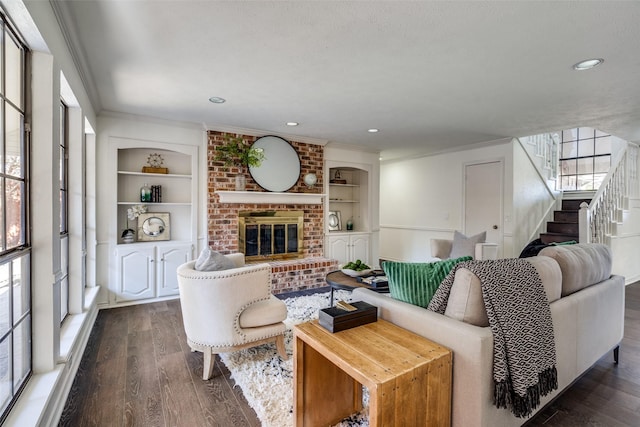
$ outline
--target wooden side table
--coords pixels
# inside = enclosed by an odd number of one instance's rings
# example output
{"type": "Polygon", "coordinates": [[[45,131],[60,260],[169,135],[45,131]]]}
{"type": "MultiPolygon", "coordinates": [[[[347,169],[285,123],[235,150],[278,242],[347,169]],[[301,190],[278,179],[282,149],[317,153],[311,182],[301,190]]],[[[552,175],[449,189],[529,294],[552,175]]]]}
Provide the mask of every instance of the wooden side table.
{"type": "Polygon", "coordinates": [[[332,425],[344,418],[362,409],[362,384],[369,389],[369,426],[449,426],[451,422],[452,358],[451,351],[418,335],[380,319],[372,323],[332,334],[314,321],[295,326],[294,367],[294,395],[295,399],[294,416],[296,426],[309,426],[332,425]]]}

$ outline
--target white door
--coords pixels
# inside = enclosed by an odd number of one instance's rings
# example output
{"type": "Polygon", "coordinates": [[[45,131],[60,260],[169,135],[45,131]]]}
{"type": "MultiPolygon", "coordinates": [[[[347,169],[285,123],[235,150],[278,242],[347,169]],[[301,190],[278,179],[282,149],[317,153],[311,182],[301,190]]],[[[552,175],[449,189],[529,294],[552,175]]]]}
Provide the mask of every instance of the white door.
{"type": "Polygon", "coordinates": [[[503,194],[503,161],[493,161],[476,164],[469,164],[465,166],[465,193],[464,226],[466,235],[471,236],[486,231],[487,235],[486,242],[498,244],[498,256],[501,257],[503,243],[502,220],[503,194]]]}

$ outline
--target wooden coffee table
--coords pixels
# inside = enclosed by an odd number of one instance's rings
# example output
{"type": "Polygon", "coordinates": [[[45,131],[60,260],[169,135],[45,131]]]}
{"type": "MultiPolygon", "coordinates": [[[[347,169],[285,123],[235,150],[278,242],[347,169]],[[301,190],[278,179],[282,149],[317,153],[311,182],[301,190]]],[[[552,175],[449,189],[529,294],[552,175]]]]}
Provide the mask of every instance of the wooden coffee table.
{"type": "Polygon", "coordinates": [[[369,426],[449,426],[451,421],[452,355],[451,351],[435,343],[383,320],[372,323],[332,334],[314,321],[295,326],[294,369],[295,426],[334,425],[342,419],[362,409],[362,384],[369,389],[369,426]]]}
{"type": "Polygon", "coordinates": [[[331,288],[330,299],[330,306],[333,306],[334,290],[346,290],[351,291],[357,287],[361,287],[373,290],[377,292],[388,293],[389,289],[388,285],[375,287],[358,281],[358,279],[343,273],[339,270],[330,272],[326,275],[325,279],[327,283],[331,288]]]}

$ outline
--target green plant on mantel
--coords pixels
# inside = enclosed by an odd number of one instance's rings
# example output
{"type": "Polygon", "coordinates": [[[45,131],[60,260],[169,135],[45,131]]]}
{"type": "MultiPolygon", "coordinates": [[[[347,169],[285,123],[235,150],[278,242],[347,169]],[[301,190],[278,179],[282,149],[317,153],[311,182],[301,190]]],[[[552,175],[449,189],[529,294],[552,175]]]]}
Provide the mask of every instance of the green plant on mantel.
{"type": "Polygon", "coordinates": [[[242,169],[245,167],[259,167],[265,158],[263,148],[256,148],[245,143],[242,137],[225,134],[223,137],[225,142],[222,144],[216,147],[216,153],[214,157],[214,161],[223,161],[225,166],[236,166],[242,169]]]}

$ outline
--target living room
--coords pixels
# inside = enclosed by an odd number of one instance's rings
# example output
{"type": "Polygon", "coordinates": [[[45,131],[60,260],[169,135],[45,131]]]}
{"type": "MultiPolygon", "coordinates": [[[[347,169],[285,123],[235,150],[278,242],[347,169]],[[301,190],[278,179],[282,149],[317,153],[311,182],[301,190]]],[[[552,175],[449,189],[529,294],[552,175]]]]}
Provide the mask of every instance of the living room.
{"type": "MultiPolygon", "coordinates": [[[[472,232],[465,219],[465,167],[496,161],[503,172],[499,248],[501,257],[516,256],[540,227],[556,196],[547,190],[518,137],[582,126],[605,130],[634,144],[640,135],[633,125],[637,117],[632,74],[599,76],[611,64],[624,63],[616,48],[600,67],[583,73],[573,83],[548,81],[551,93],[560,93],[555,107],[532,105],[538,93],[520,88],[521,81],[536,81],[521,77],[500,77],[492,62],[484,60],[485,47],[475,45],[467,34],[469,56],[452,69],[467,68],[465,63],[485,64],[480,71],[452,75],[449,67],[434,73],[428,62],[420,62],[413,85],[418,88],[431,78],[432,88],[416,97],[406,89],[377,95],[380,75],[370,76],[360,68],[345,77],[338,91],[360,100],[342,110],[343,101],[325,100],[321,76],[300,71],[299,48],[279,59],[279,63],[297,66],[285,80],[314,88],[313,93],[280,95],[291,107],[276,114],[268,105],[275,93],[285,94],[286,85],[276,77],[285,70],[266,72],[260,79],[242,74],[273,52],[251,45],[255,58],[209,69],[221,81],[193,89],[209,110],[195,119],[178,112],[178,93],[189,91],[184,81],[200,81],[177,73],[134,75],[135,66],[119,64],[115,56],[104,60],[114,65],[95,63],[82,70],[79,64],[89,60],[77,54],[96,47],[74,47],[74,30],[84,35],[96,10],[70,9],[67,2],[1,2],[34,53],[32,84],[36,84],[32,129],[32,167],[33,276],[33,375],[30,383],[53,388],[56,398],[39,404],[47,419],[55,418],[72,380],[97,310],[122,303],[114,295],[114,243],[124,228],[125,215],[116,209],[112,140],[141,141],[157,148],[169,144],[197,153],[191,180],[193,197],[187,223],[171,222],[175,233],[187,228],[193,257],[210,244],[207,143],[209,130],[256,137],[275,133],[288,141],[322,147],[326,162],[370,165],[372,183],[366,231],[370,235],[369,258],[374,265],[379,258],[416,261],[429,258],[428,239],[451,236],[455,230],[472,232]],[[60,152],[46,149],[59,133],[57,107],[61,93],[68,104],[75,147],[70,159],[86,156],[86,163],[71,165],[72,223],[87,225],[71,231],[69,316],[64,325],[56,312],[61,280],[58,269],[61,259],[57,178],[60,152]],[[379,121],[392,110],[406,119],[413,110],[415,119],[431,126],[419,133],[405,126],[379,121]],[[168,89],[158,98],[150,98],[136,87],[149,80],[168,89]],[[226,72],[237,75],[252,97],[230,97],[232,83],[226,72]],[[491,87],[497,95],[495,110],[484,104],[496,97],[461,88],[461,84],[491,87]],[[115,109],[112,97],[123,103],[143,100],[147,113],[137,107],[115,109]],[[86,74],[90,68],[97,76],[103,69],[115,83],[105,89],[103,80],[86,74]],[[229,97],[224,111],[207,99],[215,95],[229,97]],[[624,112],[603,110],[601,105],[616,105],[612,99],[623,100],[624,112]],[[336,111],[312,126],[318,108],[336,111]],[[581,86],[576,92],[591,92],[591,96],[566,95],[563,87],[581,86]],[[253,115],[241,120],[239,105],[249,105],[253,115]],[[84,250],[87,256],[85,277],[79,259],[84,250]],[[363,136],[353,137],[345,132],[358,126],[363,136]],[[301,98],[319,107],[303,111],[301,98]],[[272,93],[257,85],[258,81],[270,82],[272,93]],[[482,119],[472,118],[479,110],[490,110],[482,119]],[[448,107],[440,99],[461,97],[448,107]],[[369,110],[370,118],[353,115],[359,110],[369,110]],[[471,117],[466,123],[454,121],[455,115],[471,117]],[[580,112],[563,113],[577,105],[585,106],[580,112]],[[340,130],[341,117],[354,119],[340,130]],[[73,210],[87,199],[86,212],[73,210]],[[546,192],[544,198],[532,201],[529,196],[546,192]],[[284,120],[299,120],[298,126],[287,126],[284,120]],[[394,104],[378,105],[382,99],[394,99],[394,104]],[[88,13],[86,23],[76,20],[82,13],[88,13]],[[511,109],[509,120],[496,120],[511,109]],[[394,108],[406,100],[407,110],[394,108]],[[55,377],[47,386],[40,378],[55,377]],[[82,184],[86,184],[86,197],[82,197],[82,184]],[[349,91],[362,87],[357,95],[349,91]],[[603,85],[603,80],[618,84],[603,85]]],[[[339,16],[339,24],[321,32],[331,49],[337,50],[351,23],[365,21],[381,25],[362,30],[385,33],[385,28],[396,29],[400,45],[418,44],[440,54],[450,49],[446,39],[463,37],[436,19],[441,13],[452,21],[458,15],[477,32],[485,26],[460,4],[449,10],[425,9],[415,3],[396,10],[388,5],[366,11],[353,4],[341,7],[316,4],[289,17],[284,10],[245,6],[222,6],[211,13],[237,23],[237,11],[253,16],[250,27],[257,29],[287,28],[281,22],[307,22],[313,30],[339,16]],[[429,37],[421,32],[419,44],[394,21],[414,11],[436,28],[429,37]]],[[[640,279],[640,266],[630,256],[640,240],[636,201],[625,214],[625,231],[612,240],[616,273],[626,276],[628,285],[640,279]]],[[[187,48],[162,31],[144,35],[144,19],[120,28],[100,27],[100,36],[136,53],[154,45],[148,38],[158,38],[193,53],[209,50],[207,41],[187,48]]],[[[621,50],[635,39],[630,21],[638,9],[627,3],[618,9],[599,5],[580,11],[585,27],[610,14],[625,32],[616,41],[621,50]]],[[[321,56],[309,63],[333,75],[353,65],[352,51],[348,48],[332,62],[321,56]]],[[[605,36],[596,33],[571,51],[571,63],[556,65],[569,75],[572,63],[599,53],[585,48],[605,36]]],[[[487,23],[505,14],[522,25],[522,11],[487,3],[487,23]]],[[[392,62],[382,74],[405,75],[404,61],[418,53],[412,49],[392,62]]],[[[316,166],[313,172],[322,179],[312,191],[301,185],[296,191],[322,193],[331,176],[327,168],[316,166]]],[[[186,62],[169,60],[153,48],[148,51],[158,69],[162,63],[178,62],[183,73],[186,62]]],[[[521,51],[515,42],[498,46],[495,57],[521,51]]],[[[554,23],[532,19],[531,32],[547,30],[554,23]]],[[[116,8],[108,12],[127,22],[136,15],[116,8]]],[[[361,60],[369,69],[381,59],[362,54],[361,60]]],[[[285,31],[269,41],[270,47],[292,35],[285,31]]],[[[559,35],[571,39],[588,32],[581,27],[575,33],[559,35]]],[[[573,13],[566,5],[544,13],[573,13]]],[[[231,28],[228,33],[240,37],[241,29],[231,28]]],[[[174,4],[157,17],[166,19],[174,4]]],[[[313,44],[311,50],[322,52],[322,43],[313,44]]],[[[539,45],[534,51],[550,62],[539,45]]],[[[310,31],[309,40],[323,39],[310,31]]],[[[250,38],[260,39],[258,30],[250,38]]]]}

